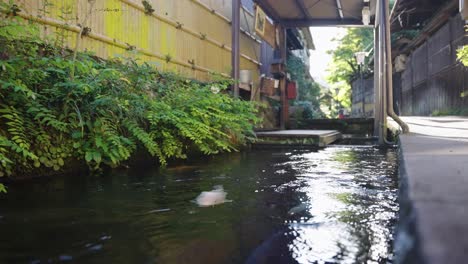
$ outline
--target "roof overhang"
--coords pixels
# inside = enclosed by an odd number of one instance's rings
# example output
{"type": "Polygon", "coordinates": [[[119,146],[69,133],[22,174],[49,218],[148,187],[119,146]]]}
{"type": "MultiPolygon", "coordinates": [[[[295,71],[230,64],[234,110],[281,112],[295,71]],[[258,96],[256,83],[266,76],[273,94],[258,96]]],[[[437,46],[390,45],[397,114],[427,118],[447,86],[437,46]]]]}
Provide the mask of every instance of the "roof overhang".
{"type": "Polygon", "coordinates": [[[315,50],[315,46],[312,35],[309,29],[310,28],[301,28],[300,30],[303,32],[305,40],[307,44],[307,48],[313,50],[315,50]]]}
{"type": "Polygon", "coordinates": [[[444,25],[445,25],[450,18],[458,12],[458,0],[432,0],[426,3],[425,8],[418,8],[424,5],[423,0],[411,0],[399,1],[397,0],[394,7],[390,18],[392,30],[393,33],[402,33],[392,42],[392,56],[395,57],[401,54],[408,54],[426,41],[428,37],[432,35],[444,25]]]}
{"type": "Polygon", "coordinates": [[[369,27],[374,26],[374,20],[377,0],[371,0],[367,2],[363,0],[254,0],[255,3],[262,8],[269,17],[277,23],[281,24],[285,27],[302,27],[325,26],[365,26],[362,21],[362,11],[365,6],[369,6],[371,19],[369,27]]]}
{"type": "Polygon", "coordinates": [[[415,29],[419,30],[424,28],[430,20],[438,20],[441,22],[446,22],[441,20],[441,15],[443,15],[447,18],[458,12],[459,4],[459,0],[404,0],[406,1],[396,0],[395,4],[392,10],[390,20],[391,22],[392,32],[396,32],[408,29],[415,29]]]}

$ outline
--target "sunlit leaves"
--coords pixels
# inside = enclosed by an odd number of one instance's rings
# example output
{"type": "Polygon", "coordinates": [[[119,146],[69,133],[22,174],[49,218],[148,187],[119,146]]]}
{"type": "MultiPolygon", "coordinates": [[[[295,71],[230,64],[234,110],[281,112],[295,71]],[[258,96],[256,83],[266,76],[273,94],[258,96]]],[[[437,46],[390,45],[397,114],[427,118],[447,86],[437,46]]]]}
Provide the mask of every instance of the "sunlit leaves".
{"type": "Polygon", "coordinates": [[[464,66],[468,67],[468,45],[467,45],[457,50],[457,57],[464,66]]]}
{"type": "MultiPolygon", "coordinates": [[[[70,164],[80,160],[87,163],[90,169],[98,170],[105,165],[113,167],[120,165],[139,153],[146,152],[162,165],[174,158],[185,158],[187,152],[195,150],[207,154],[236,150],[237,145],[252,139],[253,127],[259,120],[256,116],[257,106],[252,103],[233,98],[224,92],[229,83],[223,79],[210,84],[185,79],[173,73],[162,73],[149,65],[126,59],[104,61],[80,52],[75,65],[74,79],[70,79],[71,57],[65,51],[44,44],[32,46],[15,42],[17,48],[11,49],[9,45],[0,46],[0,54],[9,53],[4,57],[0,57],[0,117],[0,176],[43,172],[53,170],[59,171],[70,164]],[[220,91],[216,94],[210,90],[215,85],[220,91]]],[[[2,38],[0,33],[0,42],[9,43],[16,40],[2,38]]]]}
{"type": "Polygon", "coordinates": [[[328,82],[332,84],[332,90],[338,90],[338,92],[334,92],[334,99],[344,107],[349,107],[351,104],[350,98],[351,90],[351,82],[360,75],[360,70],[364,73],[370,72],[371,70],[368,64],[368,58],[362,68],[360,69],[355,58],[355,53],[363,51],[367,52],[370,51],[373,46],[373,30],[366,28],[350,28],[342,38],[336,40],[339,44],[335,50],[329,51],[332,55],[332,61],[328,69],[328,74],[327,78],[328,82]]]}
{"type": "Polygon", "coordinates": [[[321,88],[319,84],[314,81],[310,76],[309,70],[304,61],[300,57],[293,55],[288,55],[287,66],[288,71],[291,75],[292,79],[295,80],[299,88],[298,91],[298,96],[294,103],[296,105],[301,105],[304,109],[304,114],[306,118],[320,118],[323,114],[320,109],[320,92],[321,88]]]}

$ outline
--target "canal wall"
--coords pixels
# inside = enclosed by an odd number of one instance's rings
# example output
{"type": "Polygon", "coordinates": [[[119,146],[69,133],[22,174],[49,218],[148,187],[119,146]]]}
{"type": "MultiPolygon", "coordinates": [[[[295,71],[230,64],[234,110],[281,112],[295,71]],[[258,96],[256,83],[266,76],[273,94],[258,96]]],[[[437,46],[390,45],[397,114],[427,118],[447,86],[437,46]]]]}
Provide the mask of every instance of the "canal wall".
{"type": "Polygon", "coordinates": [[[468,130],[468,118],[440,117],[403,117],[404,121],[409,124],[411,133],[399,135],[399,170],[400,176],[399,187],[400,216],[395,238],[395,263],[426,263],[430,264],[447,263],[465,263],[468,258],[468,225],[466,221],[468,217],[468,164],[466,160],[468,156],[468,134],[464,131],[468,130]]]}
{"type": "Polygon", "coordinates": [[[396,263],[423,263],[422,261],[419,236],[417,234],[416,227],[417,221],[415,212],[410,197],[408,183],[408,176],[404,156],[403,147],[400,140],[398,145],[399,181],[399,193],[398,197],[400,206],[400,210],[395,234],[394,247],[395,256],[394,261],[396,263]]]}

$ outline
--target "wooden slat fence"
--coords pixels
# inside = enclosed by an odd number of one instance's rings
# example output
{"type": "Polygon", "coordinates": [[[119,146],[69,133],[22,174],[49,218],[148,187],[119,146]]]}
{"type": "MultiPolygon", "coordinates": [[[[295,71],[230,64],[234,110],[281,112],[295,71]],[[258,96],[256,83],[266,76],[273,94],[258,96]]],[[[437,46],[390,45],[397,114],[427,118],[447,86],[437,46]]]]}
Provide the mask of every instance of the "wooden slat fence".
{"type": "Polygon", "coordinates": [[[433,35],[428,38],[426,42],[416,49],[408,58],[406,70],[401,75],[401,109],[402,115],[430,115],[435,111],[455,109],[468,108],[468,98],[466,95],[468,91],[468,68],[464,67],[456,58],[456,51],[460,46],[468,44],[468,39],[465,35],[463,28],[463,22],[459,15],[453,17],[433,35]]]}
{"type": "MultiPolygon", "coordinates": [[[[93,51],[98,57],[109,58],[120,56],[132,57],[150,63],[163,70],[175,71],[187,77],[202,80],[210,80],[210,72],[218,73],[226,76],[230,76],[231,66],[231,27],[230,22],[231,0],[147,0],[155,11],[151,14],[145,14],[145,9],[141,1],[135,0],[96,0],[92,8],[89,0],[17,0],[18,5],[22,8],[21,17],[40,23],[43,37],[69,48],[74,48],[76,44],[76,36],[80,30],[79,24],[83,23],[85,16],[89,13],[89,18],[85,26],[91,29],[90,34],[82,38],[79,49],[93,51]]],[[[245,9],[241,13],[241,65],[241,69],[252,70],[254,79],[258,80],[260,63],[260,40],[253,35],[253,14],[245,9]]]]}

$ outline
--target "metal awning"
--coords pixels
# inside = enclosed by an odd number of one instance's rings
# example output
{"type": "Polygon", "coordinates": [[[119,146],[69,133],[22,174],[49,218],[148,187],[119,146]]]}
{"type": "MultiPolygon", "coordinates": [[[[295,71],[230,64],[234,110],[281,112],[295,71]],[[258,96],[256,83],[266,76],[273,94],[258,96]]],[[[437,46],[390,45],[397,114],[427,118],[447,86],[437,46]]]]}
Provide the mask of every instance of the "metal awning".
{"type": "Polygon", "coordinates": [[[255,3],[261,7],[270,18],[286,27],[299,27],[322,26],[363,26],[362,17],[362,11],[365,6],[369,6],[371,20],[370,25],[374,24],[376,4],[376,0],[292,0],[254,0],[255,3]]]}

